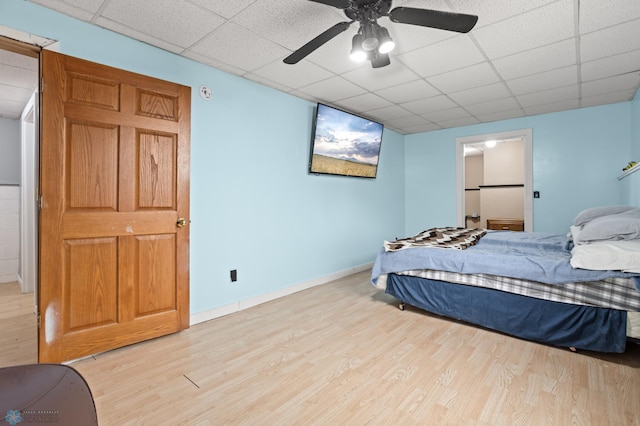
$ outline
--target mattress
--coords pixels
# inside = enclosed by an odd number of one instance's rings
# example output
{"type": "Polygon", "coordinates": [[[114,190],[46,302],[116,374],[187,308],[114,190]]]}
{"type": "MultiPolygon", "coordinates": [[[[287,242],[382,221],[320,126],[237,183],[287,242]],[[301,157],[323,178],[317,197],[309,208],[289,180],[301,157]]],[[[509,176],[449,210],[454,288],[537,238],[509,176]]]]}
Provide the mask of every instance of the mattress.
{"type": "Polygon", "coordinates": [[[633,278],[609,278],[599,281],[592,281],[576,283],[554,284],[547,284],[535,281],[484,274],[464,274],[453,272],[430,270],[410,270],[396,273],[399,275],[405,275],[494,289],[535,298],[565,303],[609,308],[628,311],[640,312],[640,292],[636,290],[633,278]]]}

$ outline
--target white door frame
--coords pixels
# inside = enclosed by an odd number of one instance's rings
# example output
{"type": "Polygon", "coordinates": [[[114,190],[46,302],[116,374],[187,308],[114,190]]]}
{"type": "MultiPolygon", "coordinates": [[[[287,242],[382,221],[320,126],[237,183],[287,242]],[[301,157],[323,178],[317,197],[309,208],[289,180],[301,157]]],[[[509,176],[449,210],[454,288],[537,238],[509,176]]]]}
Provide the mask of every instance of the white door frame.
{"type": "Polygon", "coordinates": [[[524,142],[524,211],[525,231],[529,232],[533,231],[533,211],[532,206],[533,202],[532,177],[532,128],[513,131],[478,135],[466,137],[456,138],[456,186],[457,208],[457,227],[465,227],[465,207],[464,202],[465,198],[464,153],[464,146],[468,144],[473,144],[485,142],[489,140],[497,140],[516,139],[521,138],[524,142]]]}
{"type": "MultiPolygon", "coordinates": [[[[36,292],[37,286],[37,249],[38,223],[37,212],[38,176],[38,116],[38,94],[36,90],[31,96],[21,116],[21,174],[20,197],[21,208],[20,221],[20,275],[19,279],[22,293],[36,292]]],[[[34,301],[38,300],[35,294],[34,301]]]]}

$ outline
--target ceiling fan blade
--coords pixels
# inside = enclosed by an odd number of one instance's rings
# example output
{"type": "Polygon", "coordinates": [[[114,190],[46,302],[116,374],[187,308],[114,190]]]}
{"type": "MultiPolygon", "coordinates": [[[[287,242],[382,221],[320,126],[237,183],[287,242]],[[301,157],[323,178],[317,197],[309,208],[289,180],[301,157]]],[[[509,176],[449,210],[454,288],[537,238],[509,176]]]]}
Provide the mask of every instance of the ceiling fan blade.
{"type": "Polygon", "coordinates": [[[350,7],[350,1],[348,0],[309,0],[319,3],[335,7],[341,9],[345,9],[350,7]]]}
{"type": "Polygon", "coordinates": [[[344,31],[350,26],[352,22],[340,22],[322,33],[301,47],[283,60],[284,63],[289,64],[295,64],[320,47],[344,31]]]}
{"type": "Polygon", "coordinates": [[[463,33],[469,32],[477,23],[478,17],[474,15],[461,14],[449,12],[415,8],[407,7],[397,7],[389,13],[390,20],[397,23],[401,23],[410,24],[463,33]]]}

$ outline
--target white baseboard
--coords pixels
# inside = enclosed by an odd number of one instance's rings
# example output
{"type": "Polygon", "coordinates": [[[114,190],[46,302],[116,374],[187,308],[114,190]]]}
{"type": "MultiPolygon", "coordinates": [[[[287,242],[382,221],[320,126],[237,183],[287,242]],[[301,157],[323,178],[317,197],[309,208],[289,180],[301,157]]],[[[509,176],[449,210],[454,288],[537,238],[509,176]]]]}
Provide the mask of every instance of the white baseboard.
{"type": "Polygon", "coordinates": [[[370,269],[373,265],[373,262],[361,265],[331,274],[325,276],[320,278],[305,282],[252,298],[243,300],[202,312],[190,315],[190,325],[193,325],[237,312],[264,303],[301,291],[320,285],[325,284],[350,275],[370,269]]]}
{"type": "Polygon", "coordinates": [[[19,275],[11,273],[13,274],[8,274],[0,275],[0,283],[8,283],[17,281],[18,276],[19,275]]]}

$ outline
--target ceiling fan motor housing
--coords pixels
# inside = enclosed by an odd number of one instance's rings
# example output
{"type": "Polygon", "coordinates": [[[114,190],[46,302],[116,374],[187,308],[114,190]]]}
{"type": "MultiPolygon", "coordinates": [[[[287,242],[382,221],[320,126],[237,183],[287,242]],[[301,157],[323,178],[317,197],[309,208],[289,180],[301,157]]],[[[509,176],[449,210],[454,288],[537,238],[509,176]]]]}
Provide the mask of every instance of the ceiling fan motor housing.
{"type": "Polygon", "coordinates": [[[373,21],[382,16],[387,16],[391,8],[392,0],[363,0],[355,1],[351,1],[351,7],[345,9],[344,12],[347,17],[351,20],[360,22],[361,24],[367,20],[373,20],[373,21]]]}

